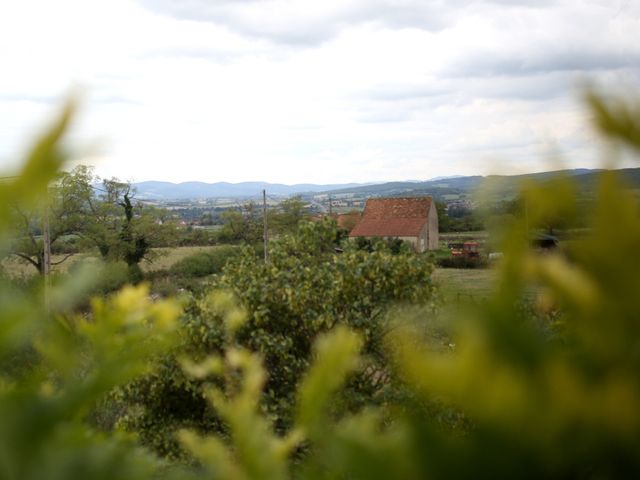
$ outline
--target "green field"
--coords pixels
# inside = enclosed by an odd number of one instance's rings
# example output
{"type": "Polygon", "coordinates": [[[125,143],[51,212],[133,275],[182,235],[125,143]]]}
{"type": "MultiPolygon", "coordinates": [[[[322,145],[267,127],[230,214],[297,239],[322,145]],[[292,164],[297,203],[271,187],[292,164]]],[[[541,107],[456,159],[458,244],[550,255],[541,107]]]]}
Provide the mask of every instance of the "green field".
{"type": "Polygon", "coordinates": [[[147,272],[167,269],[180,260],[187,257],[203,251],[210,251],[218,247],[215,246],[186,246],[184,247],[159,248],[153,249],[152,261],[143,261],[140,265],[143,271],[147,272]]]}
{"type": "MultiPolygon", "coordinates": [[[[178,261],[186,257],[202,251],[207,251],[217,248],[214,246],[186,246],[184,247],[160,248],[153,249],[151,257],[151,261],[143,261],[140,265],[143,271],[147,272],[170,268],[174,264],[178,261]]],[[[36,269],[25,261],[14,256],[10,256],[1,261],[2,267],[8,275],[15,278],[25,277],[29,277],[36,274],[36,269]]],[[[79,262],[92,261],[97,257],[90,253],[81,253],[68,258],[66,261],[59,265],[52,266],[52,271],[61,273],[65,272],[73,265],[79,262]]],[[[62,255],[52,255],[52,262],[54,263],[64,258],[62,255]]]]}
{"type": "Polygon", "coordinates": [[[455,302],[478,301],[486,299],[492,294],[493,285],[496,277],[496,272],[491,269],[467,269],[445,268],[435,268],[433,275],[433,280],[446,303],[455,302]]]}
{"type": "MultiPolygon", "coordinates": [[[[489,297],[492,291],[492,285],[496,275],[493,269],[470,269],[436,268],[433,274],[433,279],[446,303],[483,300],[489,297]]],[[[161,248],[153,249],[152,262],[144,261],[140,264],[144,271],[149,272],[167,269],[180,260],[191,255],[216,248],[209,246],[188,246],[185,247],[161,248]]],[[[9,275],[15,277],[30,277],[36,273],[34,268],[16,257],[10,257],[2,261],[2,266],[9,275]]],[[[77,262],[93,261],[94,255],[87,253],[82,253],[69,258],[66,262],[53,268],[54,272],[64,272],[77,262]]],[[[60,260],[62,256],[53,256],[53,262],[60,260]]]]}
{"type": "MultiPolygon", "coordinates": [[[[36,274],[36,269],[30,264],[15,256],[11,255],[0,261],[3,270],[11,277],[29,277],[36,274]]],[[[68,258],[68,259],[59,265],[52,265],[52,271],[62,273],[67,271],[74,263],[85,261],[91,261],[91,259],[96,258],[93,255],[85,253],[80,253],[68,258]]],[[[63,259],[66,255],[52,255],[52,263],[55,263],[63,259]]]]}

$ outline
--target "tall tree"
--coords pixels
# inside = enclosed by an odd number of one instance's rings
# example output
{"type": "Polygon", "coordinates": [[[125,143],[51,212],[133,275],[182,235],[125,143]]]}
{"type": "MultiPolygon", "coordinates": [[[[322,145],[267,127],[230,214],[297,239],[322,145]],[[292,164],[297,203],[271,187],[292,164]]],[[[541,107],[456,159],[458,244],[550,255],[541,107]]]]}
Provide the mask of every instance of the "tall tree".
{"type": "MultiPolygon", "coordinates": [[[[90,193],[90,185],[85,182],[88,177],[88,171],[86,167],[77,167],[74,171],[61,173],[49,188],[46,200],[36,207],[26,207],[18,203],[12,204],[11,209],[11,222],[14,238],[9,252],[14,255],[24,260],[35,268],[40,274],[44,273],[45,264],[44,255],[43,230],[45,216],[48,216],[50,246],[54,249],[61,239],[68,235],[76,234],[82,227],[85,214],[84,208],[86,199],[90,193]]],[[[68,252],[64,257],[51,263],[58,266],[74,254],[68,252]]]]}
{"type": "Polygon", "coordinates": [[[262,223],[259,210],[254,203],[250,202],[243,205],[236,209],[230,209],[221,213],[220,217],[223,222],[223,227],[221,231],[221,237],[229,241],[239,241],[249,243],[254,243],[259,241],[262,237],[262,223]]]}
{"type": "Polygon", "coordinates": [[[294,196],[283,201],[279,204],[277,209],[271,210],[268,217],[270,229],[279,234],[295,232],[300,222],[308,216],[308,209],[305,203],[300,196],[294,196]]]}

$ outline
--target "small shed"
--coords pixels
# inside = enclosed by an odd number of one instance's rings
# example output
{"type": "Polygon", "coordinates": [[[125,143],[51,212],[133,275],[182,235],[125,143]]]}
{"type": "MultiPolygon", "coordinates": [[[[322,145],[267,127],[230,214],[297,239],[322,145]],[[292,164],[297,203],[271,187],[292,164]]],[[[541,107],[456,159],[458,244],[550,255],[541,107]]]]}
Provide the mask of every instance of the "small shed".
{"type": "Polygon", "coordinates": [[[411,243],[416,251],[421,252],[438,248],[438,219],[435,204],[431,197],[396,197],[392,198],[380,198],[368,199],[361,219],[350,234],[351,238],[359,237],[372,238],[397,238],[411,243]]]}

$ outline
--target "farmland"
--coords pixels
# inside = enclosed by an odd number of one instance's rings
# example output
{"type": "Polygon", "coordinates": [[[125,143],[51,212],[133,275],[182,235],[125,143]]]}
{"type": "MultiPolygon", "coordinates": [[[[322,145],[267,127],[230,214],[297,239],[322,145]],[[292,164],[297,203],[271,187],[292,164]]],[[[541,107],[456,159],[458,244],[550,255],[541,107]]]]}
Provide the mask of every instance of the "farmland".
{"type": "Polygon", "coordinates": [[[446,268],[436,268],[433,273],[433,280],[443,298],[446,304],[451,302],[476,301],[487,300],[493,291],[493,287],[496,277],[496,272],[492,269],[468,269],[446,268]]]}

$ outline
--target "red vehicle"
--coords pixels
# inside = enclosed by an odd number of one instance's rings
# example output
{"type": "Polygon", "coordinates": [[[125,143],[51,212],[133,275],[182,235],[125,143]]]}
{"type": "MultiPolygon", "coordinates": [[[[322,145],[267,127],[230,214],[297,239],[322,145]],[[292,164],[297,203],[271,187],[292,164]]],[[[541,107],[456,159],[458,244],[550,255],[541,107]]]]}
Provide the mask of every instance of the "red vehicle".
{"type": "Polygon", "coordinates": [[[479,249],[479,243],[475,241],[468,241],[463,243],[455,243],[449,244],[451,251],[451,256],[456,257],[479,258],[480,254],[479,249]]]}

